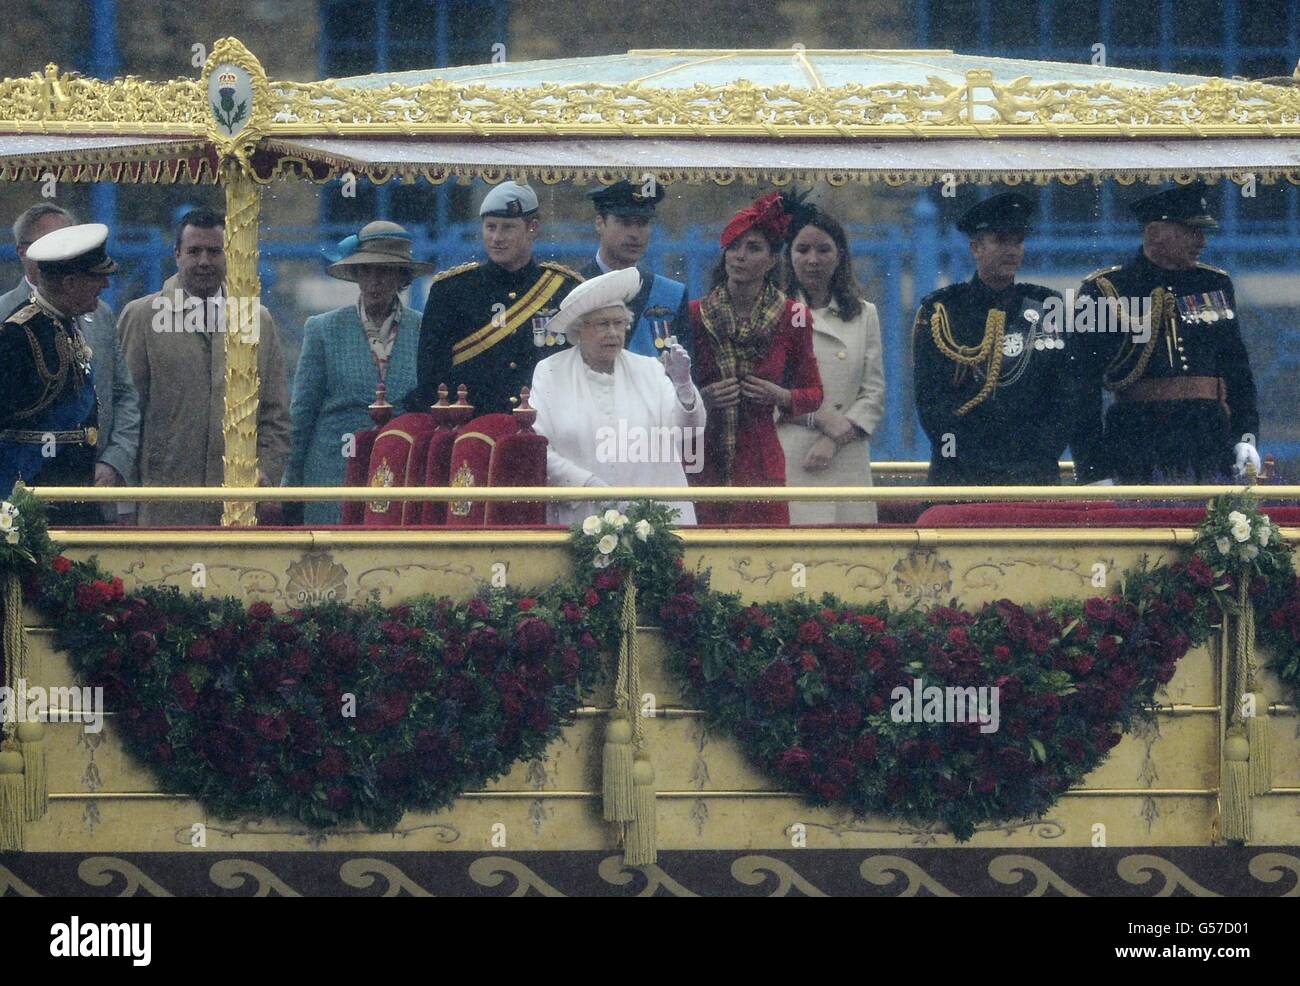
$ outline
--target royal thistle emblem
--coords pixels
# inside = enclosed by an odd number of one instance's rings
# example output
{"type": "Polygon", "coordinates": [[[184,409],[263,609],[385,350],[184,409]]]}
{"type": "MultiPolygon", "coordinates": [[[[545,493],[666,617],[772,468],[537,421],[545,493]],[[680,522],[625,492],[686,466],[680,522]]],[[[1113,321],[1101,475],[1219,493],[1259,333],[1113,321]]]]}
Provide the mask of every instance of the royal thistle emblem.
{"type": "MultiPolygon", "coordinates": [[[[454,487],[468,488],[476,485],[473,472],[467,463],[463,462],[452,478],[450,485],[454,487]]],[[[451,501],[449,505],[450,512],[457,517],[465,517],[469,515],[473,507],[473,501],[451,501]]]]}
{"type": "Polygon", "coordinates": [[[209,100],[214,119],[223,133],[228,137],[233,137],[247,124],[250,115],[249,110],[252,100],[252,85],[248,72],[237,65],[226,64],[218,67],[209,78],[209,100]]]}
{"type": "MultiPolygon", "coordinates": [[[[372,476],[369,485],[373,488],[392,488],[395,484],[395,474],[385,456],[372,476]]],[[[387,513],[390,507],[391,501],[372,501],[369,506],[372,512],[381,514],[387,513]]]]}

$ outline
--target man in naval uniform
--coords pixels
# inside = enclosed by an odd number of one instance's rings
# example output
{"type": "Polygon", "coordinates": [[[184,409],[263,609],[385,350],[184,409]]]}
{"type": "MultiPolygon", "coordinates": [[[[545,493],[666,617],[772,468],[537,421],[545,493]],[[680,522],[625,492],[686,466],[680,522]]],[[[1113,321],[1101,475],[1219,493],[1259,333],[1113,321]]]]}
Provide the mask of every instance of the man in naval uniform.
{"type": "Polygon", "coordinates": [[[645,187],[623,180],[607,187],[599,187],[587,193],[597,211],[595,223],[599,244],[595,257],[580,271],[588,280],[613,270],[636,267],[641,276],[641,289],[628,304],[633,320],[627,343],[628,350],[639,355],[658,356],[665,352],[672,336],[689,354],[692,350],[685,284],[649,271],[640,265],[648,246],[657,204],[665,195],[664,187],[655,182],[653,195],[642,194],[645,187]]]}
{"type": "Polygon", "coordinates": [[[1217,222],[1208,213],[1204,185],[1199,182],[1147,195],[1130,206],[1143,230],[1142,247],[1130,261],[1089,274],[1080,292],[1080,304],[1110,305],[1118,312],[1107,320],[1106,330],[1078,337],[1090,347],[1096,403],[1100,404],[1102,386],[1114,394],[1100,438],[1099,470],[1123,483],[1229,480],[1249,464],[1259,470],[1257,393],[1242,336],[1232,281],[1227,272],[1199,262],[1207,230],[1217,229],[1217,222]]]}
{"type": "MultiPolygon", "coordinates": [[[[94,312],[81,316],[78,327],[91,350],[98,408],[98,443],[94,482],[96,486],[137,485],[139,480],[138,466],[141,419],[139,400],[116,330],[116,316],[106,302],[100,299],[94,312]]],[[[30,302],[39,277],[36,263],[27,257],[27,249],[40,237],[56,229],[76,224],[77,220],[68,210],[49,202],[43,202],[26,209],[13,224],[16,251],[25,276],[17,286],[0,297],[0,319],[30,302]]],[[[135,503],[101,504],[106,520],[126,525],[135,525],[135,503]]]]}
{"type": "Polygon", "coordinates": [[[1022,194],[1008,193],[991,196],[965,212],[956,227],[969,236],[976,272],[969,281],[958,282],[924,297],[913,326],[914,388],[919,417],[932,446],[929,482],[933,485],[1054,485],[1059,483],[1058,459],[1068,445],[1074,446],[1076,461],[1081,452],[1074,440],[1078,419],[1077,366],[1064,330],[1064,305],[1060,295],[1043,286],[1014,281],[1024,258],[1024,242],[1034,204],[1022,194]]]}
{"type": "Polygon", "coordinates": [[[534,261],[533,244],[539,232],[538,199],[531,187],[508,181],[494,187],[481,203],[482,235],[488,260],[470,262],[436,274],[425,306],[419,341],[416,387],[404,402],[408,411],[427,410],[437,399],[438,385],[446,383],[453,401],[460,383],[468,387],[468,400],[478,414],[510,411],[518,404],[520,389],[530,384],[536,363],[569,344],[564,335],[548,332],[547,323],[571,289],[584,279],[577,272],[552,261],[534,261]]]}
{"type": "MultiPolygon", "coordinates": [[[[119,267],[104,251],[109,229],[101,224],[69,225],[46,234],[29,245],[26,257],[37,264],[38,277],[29,302],[8,315],[0,325],[0,366],[5,385],[0,388],[0,493],[7,496],[17,479],[31,486],[92,486],[95,478],[98,413],[91,351],[78,326],[79,317],[96,311],[99,296],[119,267]]],[[[103,523],[103,514],[95,503],[56,503],[49,506],[50,524],[57,526],[103,523]]]]}

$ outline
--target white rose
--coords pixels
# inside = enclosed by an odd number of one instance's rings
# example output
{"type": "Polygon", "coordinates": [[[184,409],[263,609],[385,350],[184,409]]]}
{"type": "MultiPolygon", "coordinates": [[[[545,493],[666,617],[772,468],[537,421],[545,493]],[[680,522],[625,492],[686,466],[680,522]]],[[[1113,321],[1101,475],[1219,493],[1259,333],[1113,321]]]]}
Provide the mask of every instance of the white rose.
{"type": "Polygon", "coordinates": [[[1231,544],[1230,540],[1226,537],[1218,537],[1215,542],[1220,553],[1227,554],[1230,552],[1231,544]]]}
{"type": "Polygon", "coordinates": [[[602,525],[599,515],[590,515],[582,522],[582,529],[583,533],[589,536],[593,536],[599,533],[602,525]]]}
{"type": "Polygon", "coordinates": [[[19,532],[16,530],[10,530],[6,537],[6,541],[11,544],[16,544],[19,540],[19,532]]]}
{"type": "Polygon", "coordinates": [[[611,564],[613,559],[610,555],[597,555],[593,560],[593,566],[601,570],[611,564]]]}
{"type": "Polygon", "coordinates": [[[618,539],[612,534],[606,534],[598,542],[597,547],[602,554],[608,555],[614,551],[618,543],[618,539]]]}
{"type": "Polygon", "coordinates": [[[1239,542],[1244,542],[1249,539],[1251,532],[1251,527],[1247,521],[1242,523],[1234,523],[1231,529],[1231,533],[1234,539],[1239,542]]]}
{"type": "Polygon", "coordinates": [[[13,518],[7,513],[0,513],[0,531],[8,531],[12,529],[13,525],[13,518]]]}
{"type": "Polygon", "coordinates": [[[616,526],[620,516],[619,511],[616,509],[611,508],[606,511],[603,516],[604,522],[612,526],[616,526]]]}
{"type": "Polygon", "coordinates": [[[645,519],[638,521],[634,528],[636,536],[644,542],[648,541],[650,534],[653,533],[653,528],[645,519]]]}
{"type": "Polygon", "coordinates": [[[1256,532],[1258,541],[1261,546],[1267,546],[1271,532],[1269,522],[1263,522],[1258,528],[1256,532]]]}
{"type": "Polygon", "coordinates": [[[1228,516],[1227,519],[1230,525],[1235,525],[1244,523],[1248,523],[1248,517],[1239,511],[1231,511],[1228,516]]]}
{"type": "Polygon", "coordinates": [[[1252,561],[1259,555],[1259,550],[1254,544],[1244,544],[1241,548],[1241,556],[1246,561],[1252,561]]]}

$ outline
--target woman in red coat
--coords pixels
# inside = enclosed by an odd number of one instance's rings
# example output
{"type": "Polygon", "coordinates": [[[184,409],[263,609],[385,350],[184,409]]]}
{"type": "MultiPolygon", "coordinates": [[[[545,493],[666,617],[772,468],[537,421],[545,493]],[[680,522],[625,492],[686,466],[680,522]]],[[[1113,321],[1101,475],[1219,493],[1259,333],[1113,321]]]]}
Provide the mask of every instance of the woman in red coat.
{"type": "MultiPolygon", "coordinates": [[[[786,466],[775,423],[779,410],[794,415],[812,414],[822,404],[823,392],[812,344],[812,317],[806,306],[791,301],[776,287],[774,276],[782,244],[791,225],[791,215],[782,196],[774,192],[740,211],[721,233],[722,257],[713,273],[710,292],[701,300],[690,302],[689,313],[694,330],[697,380],[708,411],[702,470],[691,479],[695,486],[785,486],[786,466]]],[[[789,525],[788,505],[780,501],[698,503],[697,516],[701,524],[789,525]]]]}

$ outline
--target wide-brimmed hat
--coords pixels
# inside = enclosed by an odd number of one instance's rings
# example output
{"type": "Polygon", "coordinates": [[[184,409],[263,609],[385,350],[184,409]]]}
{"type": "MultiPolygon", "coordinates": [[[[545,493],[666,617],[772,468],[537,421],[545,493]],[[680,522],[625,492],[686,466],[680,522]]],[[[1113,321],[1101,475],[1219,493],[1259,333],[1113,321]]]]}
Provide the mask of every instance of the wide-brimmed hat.
{"type": "Polygon", "coordinates": [[[378,266],[397,266],[409,269],[412,277],[433,273],[434,268],[432,264],[412,259],[412,235],[401,225],[386,221],[376,221],[368,224],[357,234],[344,238],[330,256],[335,262],[328,267],[328,274],[339,279],[356,282],[356,268],[363,265],[378,266]]]}
{"type": "Polygon", "coordinates": [[[547,324],[547,332],[558,334],[571,331],[570,327],[592,312],[619,304],[625,305],[635,297],[641,288],[641,277],[635,266],[599,275],[576,286],[561,302],[559,311],[547,324]]]}

